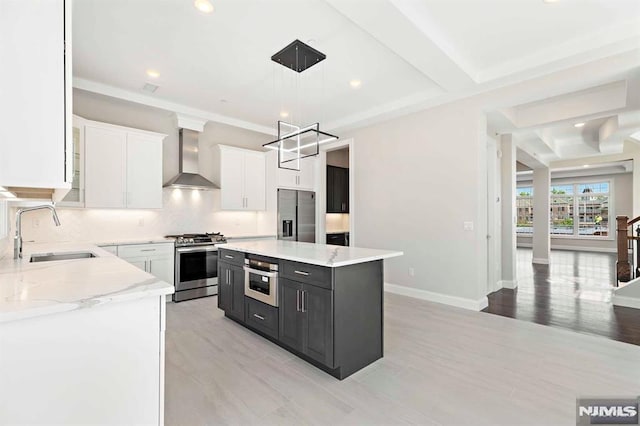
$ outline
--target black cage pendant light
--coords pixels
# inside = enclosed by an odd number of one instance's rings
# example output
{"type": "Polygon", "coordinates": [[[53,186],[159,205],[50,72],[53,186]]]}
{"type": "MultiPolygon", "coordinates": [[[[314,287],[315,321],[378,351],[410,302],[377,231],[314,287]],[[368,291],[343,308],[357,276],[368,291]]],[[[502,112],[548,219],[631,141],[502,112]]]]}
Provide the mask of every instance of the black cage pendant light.
{"type": "MultiPolygon", "coordinates": [[[[271,149],[278,149],[278,167],[283,169],[300,170],[300,159],[319,154],[319,144],[337,140],[337,136],[321,131],[318,122],[306,126],[302,126],[278,120],[277,139],[262,146],[271,149]]],[[[270,58],[275,62],[299,74],[326,59],[326,55],[299,40],[296,40],[275,54],[270,58]]]]}

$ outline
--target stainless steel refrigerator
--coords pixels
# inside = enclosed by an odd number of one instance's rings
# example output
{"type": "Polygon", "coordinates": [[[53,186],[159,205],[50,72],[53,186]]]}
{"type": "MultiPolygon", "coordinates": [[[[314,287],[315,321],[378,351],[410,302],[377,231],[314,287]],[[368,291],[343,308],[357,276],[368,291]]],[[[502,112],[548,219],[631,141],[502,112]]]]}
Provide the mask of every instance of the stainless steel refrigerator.
{"type": "Polygon", "coordinates": [[[316,201],[315,192],[278,189],[278,239],[285,240],[307,242],[315,243],[316,205],[316,201]]]}

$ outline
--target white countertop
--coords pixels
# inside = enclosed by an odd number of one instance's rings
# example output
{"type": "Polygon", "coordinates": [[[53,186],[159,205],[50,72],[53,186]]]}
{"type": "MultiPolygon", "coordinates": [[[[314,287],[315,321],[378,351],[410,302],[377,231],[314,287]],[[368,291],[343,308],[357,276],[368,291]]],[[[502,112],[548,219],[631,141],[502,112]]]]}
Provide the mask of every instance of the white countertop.
{"type": "Polygon", "coordinates": [[[329,245],[279,240],[260,240],[258,241],[235,242],[219,245],[220,248],[261,255],[288,260],[329,267],[338,267],[401,256],[404,252],[364,248],[329,245]]]}
{"type": "Polygon", "coordinates": [[[161,237],[153,237],[151,238],[141,238],[127,239],[111,240],[95,242],[96,245],[101,246],[127,245],[146,244],[158,244],[165,243],[174,244],[174,240],[169,238],[161,237]]]}
{"type": "Polygon", "coordinates": [[[13,260],[13,247],[0,254],[0,322],[10,321],[43,315],[88,308],[108,303],[171,294],[175,291],[173,286],[158,279],[93,244],[85,243],[25,243],[23,247],[23,259],[13,260]],[[96,258],[29,263],[32,254],[46,253],[87,252],[95,253],[96,258]]]}

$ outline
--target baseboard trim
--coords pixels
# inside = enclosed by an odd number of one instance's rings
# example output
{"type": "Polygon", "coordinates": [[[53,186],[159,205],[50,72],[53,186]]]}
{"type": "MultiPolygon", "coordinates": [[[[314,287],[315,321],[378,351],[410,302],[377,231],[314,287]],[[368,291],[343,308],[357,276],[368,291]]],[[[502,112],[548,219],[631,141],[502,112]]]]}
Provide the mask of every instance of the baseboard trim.
{"type": "MultiPolygon", "coordinates": [[[[559,245],[551,244],[550,249],[553,250],[558,250],[581,251],[591,252],[614,253],[618,252],[616,248],[598,247],[577,246],[559,245]]],[[[532,248],[532,243],[518,243],[517,246],[519,248],[532,248]]]]}
{"type": "Polygon", "coordinates": [[[612,304],[615,306],[619,306],[640,309],[640,299],[632,297],[615,295],[615,293],[612,297],[612,304]]]}
{"type": "Polygon", "coordinates": [[[478,300],[469,299],[438,293],[432,292],[425,290],[407,287],[389,283],[384,283],[384,290],[387,292],[406,296],[414,298],[448,305],[475,311],[480,311],[484,309],[488,306],[488,300],[486,296],[478,300]]]}
{"type": "Polygon", "coordinates": [[[500,288],[512,289],[516,289],[517,287],[517,281],[509,280],[500,280],[499,282],[500,288]]]}
{"type": "Polygon", "coordinates": [[[549,259],[541,258],[533,258],[532,261],[532,263],[537,264],[543,264],[548,265],[549,263],[549,259]]]}

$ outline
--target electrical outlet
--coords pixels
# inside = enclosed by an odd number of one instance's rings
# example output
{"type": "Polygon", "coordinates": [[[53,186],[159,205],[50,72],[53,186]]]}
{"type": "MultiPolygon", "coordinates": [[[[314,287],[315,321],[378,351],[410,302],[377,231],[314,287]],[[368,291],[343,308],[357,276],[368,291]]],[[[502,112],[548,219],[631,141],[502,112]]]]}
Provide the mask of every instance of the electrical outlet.
{"type": "Polygon", "coordinates": [[[415,269],[412,267],[411,266],[408,270],[408,272],[409,276],[414,277],[415,275],[415,269]]]}
{"type": "Polygon", "coordinates": [[[474,228],[474,223],[469,221],[467,221],[463,224],[465,232],[466,231],[472,231],[474,228]]]}
{"type": "Polygon", "coordinates": [[[144,225],[144,220],[145,219],[141,218],[138,221],[138,225],[139,227],[143,227],[144,225]]]}

